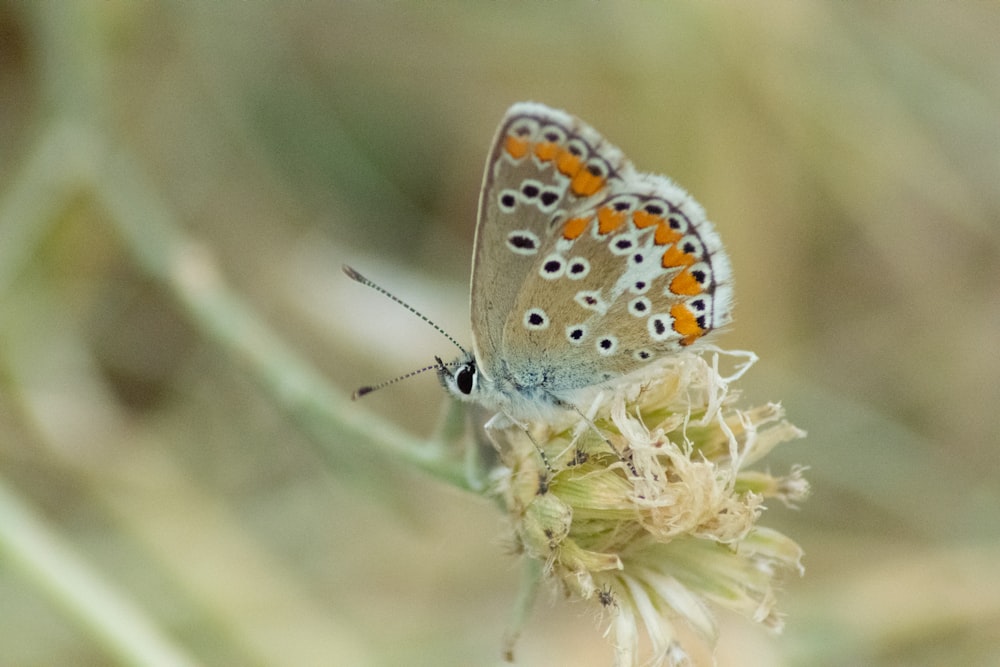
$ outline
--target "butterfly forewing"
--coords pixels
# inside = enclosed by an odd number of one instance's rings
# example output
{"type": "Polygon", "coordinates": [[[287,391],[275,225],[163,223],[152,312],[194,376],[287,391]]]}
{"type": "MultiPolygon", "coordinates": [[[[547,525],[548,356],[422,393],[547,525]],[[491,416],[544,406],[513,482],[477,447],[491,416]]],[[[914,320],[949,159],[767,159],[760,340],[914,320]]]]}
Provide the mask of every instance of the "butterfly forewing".
{"type": "Polygon", "coordinates": [[[529,275],[550,242],[552,231],[567,217],[567,211],[589,201],[598,201],[629,167],[618,150],[603,143],[599,134],[567,114],[535,103],[519,103],[511,107],[500,125],[487,161],[477,223],[471,294],[472,321],[476,355],[482,372],[490,376],[501,360],[505,327],[520,293],[533,278],[529,275]]]}

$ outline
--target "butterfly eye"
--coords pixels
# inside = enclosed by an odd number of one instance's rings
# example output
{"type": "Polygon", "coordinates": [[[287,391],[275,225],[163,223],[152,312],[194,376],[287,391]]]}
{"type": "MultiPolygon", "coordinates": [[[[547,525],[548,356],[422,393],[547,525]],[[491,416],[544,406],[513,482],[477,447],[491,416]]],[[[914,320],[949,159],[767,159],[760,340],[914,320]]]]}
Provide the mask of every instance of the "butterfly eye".
{"type": "Polygon", "coordinates": [[[457,388],[465,395],[471,394],[475,385],[476,373],[475,364],[469,363],[462,366],[455,375],[455,380],[457,388]]]}

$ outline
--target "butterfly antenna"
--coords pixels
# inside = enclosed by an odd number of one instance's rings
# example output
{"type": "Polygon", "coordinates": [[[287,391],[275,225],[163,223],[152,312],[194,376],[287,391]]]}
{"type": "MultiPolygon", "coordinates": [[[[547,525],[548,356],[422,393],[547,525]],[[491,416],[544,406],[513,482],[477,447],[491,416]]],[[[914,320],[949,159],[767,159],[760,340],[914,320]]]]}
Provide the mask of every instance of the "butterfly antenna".
{"type": "MultiPolygon", "coordinates": [[[[374,282],[365,277],[348,265],[343,265],[342,268],[345,274],[351,279],[376,291],[392,300],[420,318],[461,350],[464,355],[467,351],[458,343],[456,339],[419,311],[374,282]]],[[[436,367],[432,366],[409,374],[388,382],[382,384],[375,387],[376,388],[389,384],[404,378],[436,367]]]]}
{"type": "Polygon", "coordinates": [[[439,363],[412,371],[398,377],[372,385],[359,387],[352,395],[352,400],[357,400],[362,397],[375,391],[430,370],[435,370],[441,368],[439,363]]]}

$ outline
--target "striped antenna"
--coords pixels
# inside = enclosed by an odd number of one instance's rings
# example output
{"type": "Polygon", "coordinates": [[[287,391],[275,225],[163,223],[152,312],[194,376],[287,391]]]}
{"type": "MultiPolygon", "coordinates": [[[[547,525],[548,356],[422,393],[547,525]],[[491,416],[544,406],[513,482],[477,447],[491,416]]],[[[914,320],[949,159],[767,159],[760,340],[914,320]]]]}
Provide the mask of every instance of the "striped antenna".
{"type": "Polygon", "coordinates": [[[416,309],[400,299],[385,289],[364,276],[348,265],[343,265],[342,268],[345,274],[353,280],[372,289],[389,298],[409,311],[416,315],[460,349],[464,354],[467,351],[457,342],[458,341],[435,323],[416,309]]]}
{"type": "MultiPolygon", "coordinates": [[[[420,312],[388,291],[364,276],[348,265],[343,265],[343,272],[354,281],[371,288],[394,301],[416,315],[460,349],[463,354],[467,354],[464,348],[450,335],[439,326],[420,312]]],[[[445,367],[459,365],[457,362],[443,363],[439,357],[435,357],[437,363],[407,373],[398,377],[372,385],[361,386],[352,395],[352,400],[356,400],[375,391],[430,370],[440,369],[445,367]]]]}

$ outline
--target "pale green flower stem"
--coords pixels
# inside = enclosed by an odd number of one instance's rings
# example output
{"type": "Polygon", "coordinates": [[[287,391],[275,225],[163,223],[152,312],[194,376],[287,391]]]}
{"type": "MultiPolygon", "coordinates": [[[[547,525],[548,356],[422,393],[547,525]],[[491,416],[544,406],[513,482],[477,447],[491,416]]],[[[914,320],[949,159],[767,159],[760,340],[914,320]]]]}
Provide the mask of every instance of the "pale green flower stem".
{"type": "MultiPolygon", "coordinates": [[[[32,5],[32,17],[49,58],[40,74],[51,114],[35,146],[0,197],[0,299],[6,294],[61,214],[83,196],[105,212],[109,233],[116,233],[139,268],[175,298],[198,330],[239,362],[278,406],[319,446],[332,467],[351,466],[374,451],[420,469],[449,484],[467,490],[481,489],[472,459],[463,466],[443,445],[418,439],[350,402],[348,389],[334,387],[288,347],[222,280],[209,249],[188,236],[148,182],[138,161],[112,141],[103,102],[107,72],[101,49],[100,10],[76,3],[39,2],[32,5]]],[[[32,583],[96,642],[124,664],[168,666],[196,664],[125,591],[87,562],[32,505],[0,478],[0,559],[32,583]]]]}
{"type": "MultiPolygon", "coordinates": [[[[294,352],[223,282],[208,248],[187,236],[142,177],[142,171],[125,151],[115,150],[104,136],[88,126],[72,122],[52,122],[10,190],[0,200],[0,297],[5,293],[61,211],[82,194],[91,196],[106,213],[110,231],[116,232],[139,268],[176,299],[199,331],[239,362],[278,407],[319,446],[331,467],[358,470],[357,460],[371,457],[372,452],[415,467],[455,487],[472,491],[483,488],[472,473],[474,462],[463,464],[442,443],[419,439],[373,415],[349,398],[349,390],[335,388],[294,352]],[[83,156],[82,160],[66,160],[66,156],[83,156]]],[[[65,610],[108,652],[132,664],[165,665],[195,664],[156,632],[154,621],[72,550],[42,518],[0,480],[0,554],[65,610]]]]}

